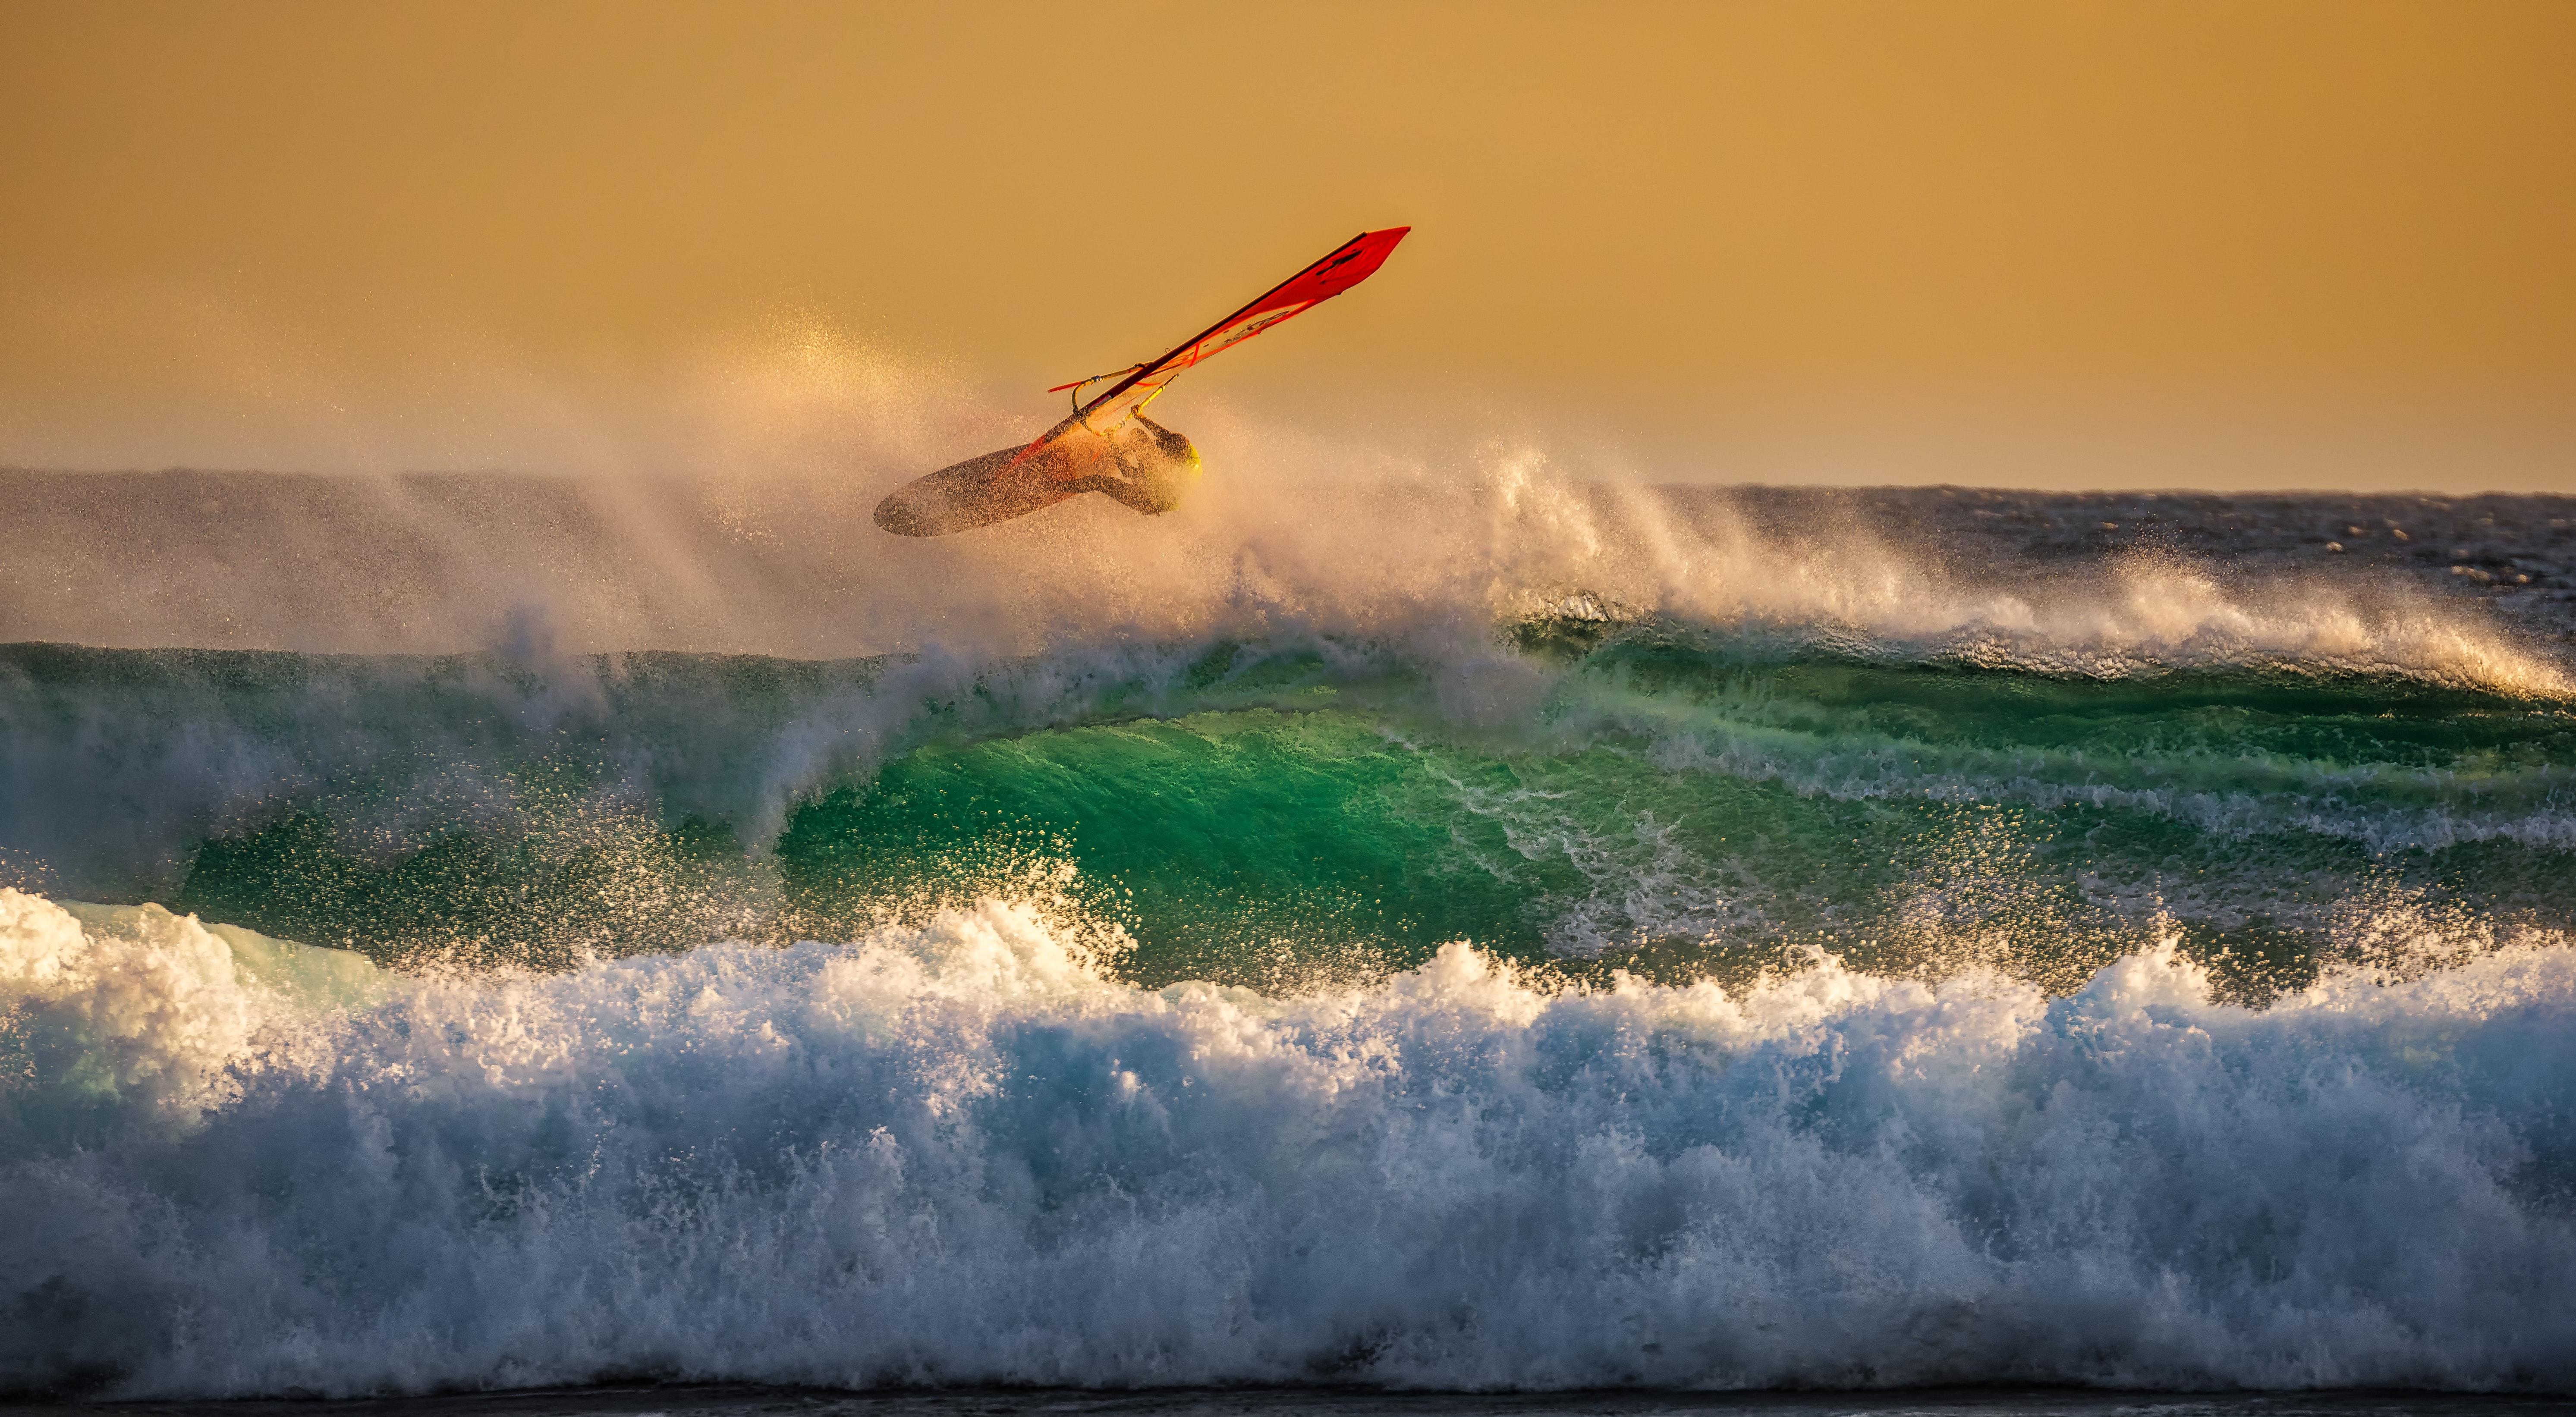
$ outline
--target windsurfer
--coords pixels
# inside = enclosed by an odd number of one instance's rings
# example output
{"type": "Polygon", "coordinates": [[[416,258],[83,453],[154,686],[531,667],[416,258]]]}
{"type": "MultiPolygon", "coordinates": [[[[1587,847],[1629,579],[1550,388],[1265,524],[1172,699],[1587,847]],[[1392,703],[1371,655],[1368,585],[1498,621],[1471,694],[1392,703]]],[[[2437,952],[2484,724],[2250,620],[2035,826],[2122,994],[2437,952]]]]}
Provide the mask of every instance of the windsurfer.
{"type": "Polygon", "coordinates": [[[1141,513],[1154,516],[1174,509],[1202,471],[1201,456],[1187,437],[1156,423],[1137,411],[1108,437],[1108,455],[1116,470],[1099,469],[1065,481],[1062,485],[1076,491],[1098,491],[1141,513]]]}
{"type": "Polygon", "coordinates": [[[1032,443],[989,453],[924,475],[890,493],[876,508],[875,523],[888,532],[910,536],[936,536],[996,524],[1095,490],[1145,515],[1173,510],[1201,472],[1201,457],[1186,437],[1146,419],[1139,410],[1180,374],[1219,352],[1346,290],[1371,275],[1410,229],[1399,227],[1363,233],[1189,341],[1154,360],[1049,390],[1067,393],[1105,380],[1116,381],[1032,443]]]}

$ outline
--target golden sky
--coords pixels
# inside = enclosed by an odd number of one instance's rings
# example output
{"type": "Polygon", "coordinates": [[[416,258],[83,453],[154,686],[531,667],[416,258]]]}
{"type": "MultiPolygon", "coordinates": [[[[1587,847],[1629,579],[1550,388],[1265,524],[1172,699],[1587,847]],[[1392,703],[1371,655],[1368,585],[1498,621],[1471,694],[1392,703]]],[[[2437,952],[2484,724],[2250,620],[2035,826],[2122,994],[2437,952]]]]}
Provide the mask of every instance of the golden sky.
{"type": "MultiPolygon", "coordinates": [[[[219,419],[243,378],[212,366],[292,357],[392,389],[466,348],[506,349],[521,366],[632,363],[791,311],[989,380],[1055,382],[1154,353],[1362,228],[1411,223],[1416,233],[1371,285],[1191,376],[1218,391],[1424,388],[1537,397],[1605,427],[1741,427],[1751,408],[1937,408],[1949,397],[1992,410],[2426,407],[2453,424],[2558,428],[2576,385],[2576,11],[2570,0],[1707,0],[1693,4],[1223,4],[95,3],[7,0],[0,27],[0,461],[81,461],[79,439],[162,398],[219,419]]],[[[2545,432],[2503,481],[2576,488],[2576,439],[2545,432]]]]}

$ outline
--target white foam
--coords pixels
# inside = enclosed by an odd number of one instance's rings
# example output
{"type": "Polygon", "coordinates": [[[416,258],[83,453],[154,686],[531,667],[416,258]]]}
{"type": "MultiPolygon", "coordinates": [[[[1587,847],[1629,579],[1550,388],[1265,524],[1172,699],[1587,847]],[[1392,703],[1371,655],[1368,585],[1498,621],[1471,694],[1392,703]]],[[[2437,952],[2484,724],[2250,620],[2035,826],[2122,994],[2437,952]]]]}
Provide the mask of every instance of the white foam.
{"type": "Polygon", "coordinates": [[[150,1115],[182,1115],[220,1098],[224,1070],[246,1047],[257,1011],[238,977],[231,949],[197,922],[149,905],[88,931],[72,913],[39,897],[0,887],[0,994],[9,1004],[8,1043],[20,1076],[42,1075],[59,1102],[79,1095],[127,1105],[150,1115]]]}
{"type": "MultiPolygon", "coordinates": [[[[31,1018],[78,1020],[122,1082],[72,1137],[15,1127],[0,1181],[12,1223],[0,1229],[0,1373],[21,1384],[83,1366],[120,1372],[123,1394],[202,1395],[574,1381],[620,1371],[842,1384],[908,1380],[1140,1383],[1330,1379],[1469,1386],[2070,1381],[2129,1384],[2576,1385],[2576,1138],[2563,1105],[2576,1072],[2576,951],[2493,950],[2392,985],[2341,975],[2260,1013],[2208,1002],[2199,972],[2151,941],[2066,999],[1983,974],[1935,987],[1850,973],[1828,958],[1736,997],[1712,985],[1543,994],[1463,944],[1380,986],[1283,999],[1193,984],[1149,992],[1118,984],[1032,906],[996,900],[845,945],[719,946],[546,977],[413,979],[328,1005],[253,989],[196,924],[163,916],[125,937],[9,894],[10,1038],[31,1018]]],[[[0,1085],[21,1123],[58,1093],[57,1059],[0,1085]]]]}

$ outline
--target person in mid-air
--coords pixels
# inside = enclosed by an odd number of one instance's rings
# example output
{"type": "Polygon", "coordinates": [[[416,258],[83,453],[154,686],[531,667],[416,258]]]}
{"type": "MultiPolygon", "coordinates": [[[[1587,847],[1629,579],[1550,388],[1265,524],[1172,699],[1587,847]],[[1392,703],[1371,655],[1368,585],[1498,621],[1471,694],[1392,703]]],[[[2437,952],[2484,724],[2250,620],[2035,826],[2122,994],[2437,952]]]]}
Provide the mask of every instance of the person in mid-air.
{"type": "Polygon", "coordinates": [[[1200,454],[1187,437],[1153,422],[1139,411],[1132,414],[1108,439],[1115,472],[1103,468],[1064,482],[1073,491],[1099,491],[1143,514],[1156,515],[1172,510],[1203,472],[1200,454]]]}
{"type": "Polygon", "coordinates": [[[1348,289],[1372,274],[1411,228],[1395,227],[1360,234],[1217,324],[1155,360],[1050,389],[1049,393],[1074,393],[1093,383],[1115,380],[1103,394],[1074,406],[1069,415],[1029,445],[1000,449],[923,475],[889,493],[878,505],[874,518],[880,529],[903,536],[941,536],[997,524],[1095,490],[1142,514],[1156,515],[1173,510],[1201,473],[1201,457],[1187,438],[1144,417],[1140,410],[1181,373],[1215,354],[1348,289]]]}

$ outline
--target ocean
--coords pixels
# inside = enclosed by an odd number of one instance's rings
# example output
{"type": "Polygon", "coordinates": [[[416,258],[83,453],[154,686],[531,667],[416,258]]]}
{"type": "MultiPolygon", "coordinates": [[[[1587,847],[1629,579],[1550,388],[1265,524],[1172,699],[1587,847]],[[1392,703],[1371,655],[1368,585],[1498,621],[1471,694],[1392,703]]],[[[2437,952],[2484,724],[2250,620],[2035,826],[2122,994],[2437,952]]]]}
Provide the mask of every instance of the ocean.
{"type": "Polygon", "coordinates": [[[863,498],[491,478],[344,480],[205,474],[0,476],[17,528],[0,570],[1,1390],[135,1401],[370,1398],[591,1385],[581,1411],[751,1410],[786,1390],[885,1390],[924,1410],[1669,1411],[1716,1392],[1850,1390],[1866,1411],[2447,1411],[2453,1395],[2576,1392],[2576,499],[1602,488],[1497,456],[1477,479],[1329,488],[1294,517],[1256,491],[1149,524],[1105,505],[943,544],[870,539],[863,498]]]}

